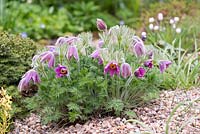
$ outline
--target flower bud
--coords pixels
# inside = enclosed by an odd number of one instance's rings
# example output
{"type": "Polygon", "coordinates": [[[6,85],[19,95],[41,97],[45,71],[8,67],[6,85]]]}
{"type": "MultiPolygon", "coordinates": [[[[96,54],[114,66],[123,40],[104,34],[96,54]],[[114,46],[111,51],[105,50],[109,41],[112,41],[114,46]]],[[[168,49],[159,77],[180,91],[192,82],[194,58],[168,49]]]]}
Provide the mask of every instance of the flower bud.
{"type": "Polygon", "coordinates": [[[142,32],[141,34],[142,36],[146,36],[146,32],[142,32]]]}
{"type": "Polygon", "coordinates": [[[132,72],[131,66],[127,63],[123,63],[121,66],[121,74],[123,78],[127,78],[127,77],[131,76],[132,72]]]}
{"type": "Polygon", "coordinates": [[[146,52],[145,47],[143,42],[139,37],[135,36],[133,38],[134,42],[133,47],[134,50],[133,50],[137,58],[138,57],[143,56],[146,52]]]}
{"type": "Polygon", "coordinates": [[[163,20],[163,14],[162,13],[158,13],[158,20],[161,21],[163,20]]]}
{"type": "Polygon", "coordinates": [[[174,20],[172,19],[170,19],[170,24],[174,24],[174,20]]]}
{"type": "Polygon", "coordinates": [[[174,21],[177,22],[180,20],[179,17],[174,17],[174,21]]]}
{"type": "Polygon", "coordinates": [[[153,51],[149,51],[147,54],[147,55],[149,59],[153,59],[154,54],[153,51]]]}
{"type": "Polygon", "coordinates": [[[96,23],[97,25],[98,30],[101,31],[105,31],[107,28],[107,26],[105,22],[101,19],[97,19],[96,23]]]}
{"type": "Polygon", "coordinates": [[[172,27],[174,30],[176,28],[176,24],[173,24],[172,27]]]}
{"type": "Polygon", "coordinates": [[[142,41],[140,42],[136,42],[134,46],[134,51],[136,56],[139,57],[144,55],[145,53],[145,47],[142,41]]]}
{"type": "Polygon", "coordinates": [[[153,23],[154,22],[154,18],[152,17],[150,18],[149,19],[149,23],[153,23]]]}
{"type": "Polygon", "coordinates": [[[153,24],[149,24],[149,29],[152,30],[153,30],[154,27],[153,24]]]}
{"type": "Polygon", "coordinates": [[[146,37],[146,32],[142,32],[141,35],[142,42],[143,41],[145,41],[147,36],[146,37]]]}
{"type": "Polygon", "coordinates": [[[146,70],[144,68],[140,67],[139,68],[135,70],[134,75],[138,78],[143,78],[146,72],[146,70]]]}
{"type": "Polygon", "coordinates": [[[144,66],[149,68],[153,68],[153,61],[154,60],[150,59],[144,62],[144,66]]]}
{"type": "Polygon", "coordinates": [[[177,34],[181,33],[181,28],[176,28],[176,33],[179,33],[177,34]]]}
{"type": "Polygon", "coordinates": [[[154,31],[155,31],[159,30],[159,26],[155,25],[157,26],[154,26],[154,31]]]}

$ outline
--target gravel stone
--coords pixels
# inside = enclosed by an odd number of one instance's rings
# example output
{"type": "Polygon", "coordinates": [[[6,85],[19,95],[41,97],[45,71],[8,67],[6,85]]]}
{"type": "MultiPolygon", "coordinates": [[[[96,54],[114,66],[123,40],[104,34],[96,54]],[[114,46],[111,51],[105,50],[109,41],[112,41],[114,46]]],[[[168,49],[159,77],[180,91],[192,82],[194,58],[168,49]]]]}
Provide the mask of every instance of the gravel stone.
{"type": "MultiPolygon", "coordinates": [[[[161,91],[160,98],[151,101],[144,105],[140,107],[133,109],[137,116],[137,120],[143,122],[147,128],[142,127],[141,125],[136,123],[128,122],[128,119],[124,118],[116,117],[118,118],[111,117],[107,117],[103,118],[95,119],[88,121],[83,125],[79,124],[68,126],[64,126],[60,128],[57,128],[57,125],[54,123],[46,125],[41,125],[41,118],[37,115],[33,113],[28,117],[24,119],[20,120],[21,119],[16,119],[14,123],[14,129],[8,134],[126,134],[147,133],[150,131],[155,134],[164,134],[165,132],[166,123],[170,115],[170,114],[177,104],[183,101],[192,101],[200,98],[200,89],[196,88],[198,89],[194,89],[187,91],[182,90],[166,91],[161,91]]],[[[194,102],[188,111],[184,107],[180,107],[175,113],[169,125],[170,133],[175,133],[185,123],[190,120],[183,128],[180,132],[180,134],[200,134],[200,102],[194,102]]]]}

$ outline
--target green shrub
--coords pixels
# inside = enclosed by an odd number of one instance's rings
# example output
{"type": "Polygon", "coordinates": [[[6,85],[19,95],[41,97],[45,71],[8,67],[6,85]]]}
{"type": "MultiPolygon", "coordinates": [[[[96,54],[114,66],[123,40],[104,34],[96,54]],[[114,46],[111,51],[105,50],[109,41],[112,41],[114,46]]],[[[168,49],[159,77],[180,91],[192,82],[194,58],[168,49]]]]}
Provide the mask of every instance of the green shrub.
{"type": "Polygon", "coordinates": [[[20,78],[23,73],[30,67],[31,60],[33,55],[36,51],[36,46],[34,42],[32,40],[28,39],[24,39],[19,36],[12,35],[4,32],[0,33],[0,75],[1,73],[0,81],[1,83],[0,84],[16,84],[20,78]]]}
{"type": "Polygon", "coordinates": [[[101,13],[100,7],[92,2],[78,2],[71,4],[71,3],[66,5],[64,4],[59,8],[50,7],[38,5],[36,4],[22,3],[15,1],[11,1],[6,3],[5,2],[2,10],[7,12],[0,14],[4,18],[0,22],[0,30],[2,29],[8,31],[12,33],[26,33],[28,37],[38,40],[43,39],[55,38],[69,32],[73,33],[77,33],[88,30],[92,30],[96,27],[95,22],[97,17],[99,16],[108,21],[108,25],[114,25],[118,23],[118,20],[114,17],[106,12],[101,13]]]}

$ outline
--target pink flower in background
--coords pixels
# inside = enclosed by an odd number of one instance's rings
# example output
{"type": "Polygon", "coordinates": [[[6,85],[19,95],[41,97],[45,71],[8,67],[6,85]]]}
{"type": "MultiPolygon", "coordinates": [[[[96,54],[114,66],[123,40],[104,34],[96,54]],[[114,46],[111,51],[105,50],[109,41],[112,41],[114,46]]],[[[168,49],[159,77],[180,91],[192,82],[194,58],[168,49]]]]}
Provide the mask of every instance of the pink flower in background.
{"type": "Polygon", "coordinates": [[[77,48],[75,47],[77,46],[72,45],[68,47],[67,56],[68,61],[69,60],[73,57],[72,56],[78,61],[79,61],[79,57],[77,48]]]}
{"type": "Polygon", "coordinates": [[[127,78],[127,77],[131,76],[132,72],[131,66],[127,63],[123,63],[121,66],[121,74],[123,78],[127,78]]]}
{"type": "Polygon", "coordinates": [[[146,72],[146,70],[144,68],[140,67],[139,68],[135,70],[134,75],[138,78],[143,78],[146,72]]]}
{"type": "Polygon", "coordinates": [[[97,19],[96,23],[97,25],[98,30],[101,31],[105,31],[107,28],[107,26],[105,22],[101,19],[97,19]]]}
{"type": "Polygon", "coordinates": [[[172,62],[168,60],[161,60],[159,63],[160,72],[163,73],[169,66],[170,64],[171,66],[172,62]]]}
{"type": "Polygon", "coordinates": [[[56,78],[59,78],[65,76],[69,76],[69,72],[67,67],[59,64],[54,70],[56,73],[56,78]]]}
{"type": "Polygon", "coordinates": [[[18,87],[20,91],[24,90],[25,89],[29,86],[29,82],[31,81],[35,84],[39,84],[41,82],[38,72],[33,69],[31,69],[25,73],[22,77],[22,78],[19,83],[18,87]]]}
{"type": "Polygon", "coordinates": [[[105,67],[104,70],[104,74],[108,73],[109,72],[111,77],[113,77],[114,74],[118,75],[119,77],[120,73],[120,68],[117,62],[111,61],[113,62],[108,63],[105,67]]]}
{"type": "Polygon", "coordinates": [[[98,59],[98,63],[99,65],[103,64],[103,60],[100,55],[99,50],[95,50],[90,56],[95,59],[98,59]]]}
{"type": "Polygon", "coordinates": [[[45,51],[47,52],[42,52],[44,53],[40,54],[40,58],[41,58],[40,62],[44,62],[47,61],[48,63],[48,67],[51,68],[54,66],[55,62],[55,58],[54,53],[50,51],[45,51]]]}
{"type": "Polygon", "coordinates": [[[144,66],[149,68],[153,68],[153,61],[154,60],[150,59],[144,62],[144,66]]]}

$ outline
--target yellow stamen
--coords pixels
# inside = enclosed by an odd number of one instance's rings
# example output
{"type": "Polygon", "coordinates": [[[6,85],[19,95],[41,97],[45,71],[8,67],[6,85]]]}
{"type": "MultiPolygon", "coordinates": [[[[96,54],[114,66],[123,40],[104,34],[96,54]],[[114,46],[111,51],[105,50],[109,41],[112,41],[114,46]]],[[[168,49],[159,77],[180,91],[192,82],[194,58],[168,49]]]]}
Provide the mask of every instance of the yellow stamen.
{"type": "Polygon", "coordinates": [[[117,66],[118,65],[111,63],[109,67],[110,67],[110,69],[114,70],[115,68],[116,70],[117,66]]]}
{"type": "Polygon", "coordinates": [[[60,72],[62,74],[67,74],[69,72],[65,69],[61,69],[60,72]]]}

